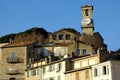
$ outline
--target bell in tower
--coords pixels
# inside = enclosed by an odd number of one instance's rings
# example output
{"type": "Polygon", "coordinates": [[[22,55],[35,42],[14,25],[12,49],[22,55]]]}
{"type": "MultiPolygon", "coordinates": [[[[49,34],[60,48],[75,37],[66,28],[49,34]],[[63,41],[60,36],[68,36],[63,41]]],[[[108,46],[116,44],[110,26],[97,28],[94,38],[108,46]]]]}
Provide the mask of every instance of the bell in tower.
{"type": "Polygon", "coordinates": [[[90,35],[92,35],[94,30],[93,21],[92,16],[93,6],[89,5],[86,5],[81,7],[82,11],[82,29],[83,33],[90,35]]]}

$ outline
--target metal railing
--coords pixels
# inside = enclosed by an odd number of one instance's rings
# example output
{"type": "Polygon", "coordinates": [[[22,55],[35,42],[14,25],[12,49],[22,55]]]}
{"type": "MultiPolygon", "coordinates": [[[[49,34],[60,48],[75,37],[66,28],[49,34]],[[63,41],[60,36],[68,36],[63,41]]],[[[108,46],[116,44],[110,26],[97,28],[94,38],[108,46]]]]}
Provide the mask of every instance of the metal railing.
{"type": "Polygon", "coordinates": [[[23,59],[19,57],[14,57],[16,58],[7,58],[7,63],[16,63],[23,62],[23,59]]]}

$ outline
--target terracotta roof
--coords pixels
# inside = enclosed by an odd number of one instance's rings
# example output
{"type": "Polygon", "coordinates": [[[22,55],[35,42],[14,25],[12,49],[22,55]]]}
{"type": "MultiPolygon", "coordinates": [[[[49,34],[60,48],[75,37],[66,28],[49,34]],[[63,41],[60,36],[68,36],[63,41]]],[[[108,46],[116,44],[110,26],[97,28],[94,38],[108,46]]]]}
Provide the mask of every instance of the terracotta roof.
{"type": "Polygon", "coordinates": [[[30,41],[28,42],[22,42],[14,43],[10,44],[10,43],[6,45],[2,46],[2,48],[10,47],[14,47],[25,46],[29,45],[33,43],[34,43],[34,41],[30,41]]]}
{"type": "Polygon", "coordinates": [[[8,44],[9,43],[0,43],[0,47],[1,47],[8,44]]]}

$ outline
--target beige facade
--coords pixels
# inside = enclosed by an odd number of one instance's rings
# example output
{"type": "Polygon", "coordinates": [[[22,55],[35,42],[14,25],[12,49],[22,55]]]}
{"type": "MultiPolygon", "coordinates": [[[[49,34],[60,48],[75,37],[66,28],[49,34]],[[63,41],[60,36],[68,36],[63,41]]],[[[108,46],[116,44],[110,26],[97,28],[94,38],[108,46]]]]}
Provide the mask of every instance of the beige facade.
{"type": "Polygon", "coordinates": [[[66,78],[65,76],[66,79],[64,80],[92,80],[90,79],[91,77],[91,70],[89,68],[85,68],[77,71],[76,69],[74,72],[66,74],[66,78]]]}
{"type": "Polygon", "coordinates": [[[99,63],[99,56],[98,55],[100,54],[96,54],[94,55],[90,55],[82,56],[79,58],[73,59],[72,62],[72,69],[70,70],[65,72],[66,78],[65,80],[74,80],[72,79],[77,80],[92,80],[91,77],[91,66],[95,64],[99,63]]]}
{"type": "Polygon", "coordinates": [[[49,35],[49,42],[53,44],[53,46],[51,47],[53,47],[52,51],[55,56],[59,56],[58,55],[62,56],[66,54],[72,54],[70,53],[75,52],[76,48],[75,46],[76,46],[75,42],[75,38],[77,34],[78,33],[74,31],[70,31],[67,29],[63,29],[58,31],[57,31],[49,35]]]}
{"type": "Polygon", "coordinates": [[[40,67],[42,71],[41,76],[41,80],[65,80],[65,76],[64,72],[70,69],[70,62],[69,58],[65,59],[64,59],[53,61],[42,66],[40,66],[40,67]]]}
{"type": "Polygon", "coordinates": [[[29,71],[27,71],[26,79],[24,80],[41,80],[40,77],[40,75],[39,68],[35,68],[37,69],[33,69],[29,71]],[[29,75],[29,76],[28,77],[28,75],[29,75]]]}
{"type": "Polygon", "coordinates": [[[101,63],[101,62],[106,60],[107,59],[103,57],[109,54],[105,53],[102,53],[99,49],[97,52],[97,54],[89,55],[91,54],[79,56],[80,57],[72,59],[71,64],[72,62],[71,66],[71,70],[65,72],[66,79],[64,80],[74,80],[72,79],[77,80],[92,80],[92,71],[91,66],[95,65],[96,64],[101,63]]]}
{"type": "Polygon", "coordinates": [[[1,47],[9,43],[1,43],[0,46],[0,64],[1,62],[2,52],[1,51],[1,47]]]}
{"type": "Polygon", "coordinates": [[[25,45],[21,44],[17,45],[19,44],[8,44],[4,46],[1,48],[1,61],[0,66],[1,64],[0,68],[1,66],[0,71],[0,80],[25,80],[25,71],[27,62],[27,58],[28,46],[24,44],[25,45]]]}
{"type": "Polygon", "coordinates": [[[61,44],[66,43],[74,43],[74,39],[76,34],[76,32],[69,31],[65,29],[64,29],[57,31],[49,35],[49,42],[58,43],[63,43],[61,44]]]}
{"type": "Polygon", "coordinates": [[[40,66],[47,64],[46,63],[44,59],[43,60],[37,61],[27,65],[26,72],[25,71],[26,77],[26,79],[24,80],[41,80],[42,76],[41,77],[41,72],[42,74],[40,66]]]}
{"type": "Polygon", "coordinates": [[[56,57],[49,57],[51,56],[47,57],[43,60],[33,63],[30,64],[30,66],[26,71],[26,80],[34,80],[32,79],[37,80],[65,80],[65,76],[64,72],[70,70],[70,59],[69,58],[58,60],[58,59],[53,61],[49,61],[53,59],[52,58],[56,59],[54,58],[56,57]]]}

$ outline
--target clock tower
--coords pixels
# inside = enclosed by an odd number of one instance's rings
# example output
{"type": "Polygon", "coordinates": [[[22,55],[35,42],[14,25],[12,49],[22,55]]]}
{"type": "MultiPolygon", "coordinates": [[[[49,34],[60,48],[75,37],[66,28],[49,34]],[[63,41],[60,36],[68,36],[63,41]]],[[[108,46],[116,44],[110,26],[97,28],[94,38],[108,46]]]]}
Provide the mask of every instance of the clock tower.
{"type": "Polygon", "coordinates": [[[82,11],[82,22],[81,20],[82,25],[82,29],[83,33],[90,35],[92,35],[94,30],[94,26],[93,23],[94,25],[92,17],[93,6],[89,5],[86,5],[81,7],[82,11]]]}

